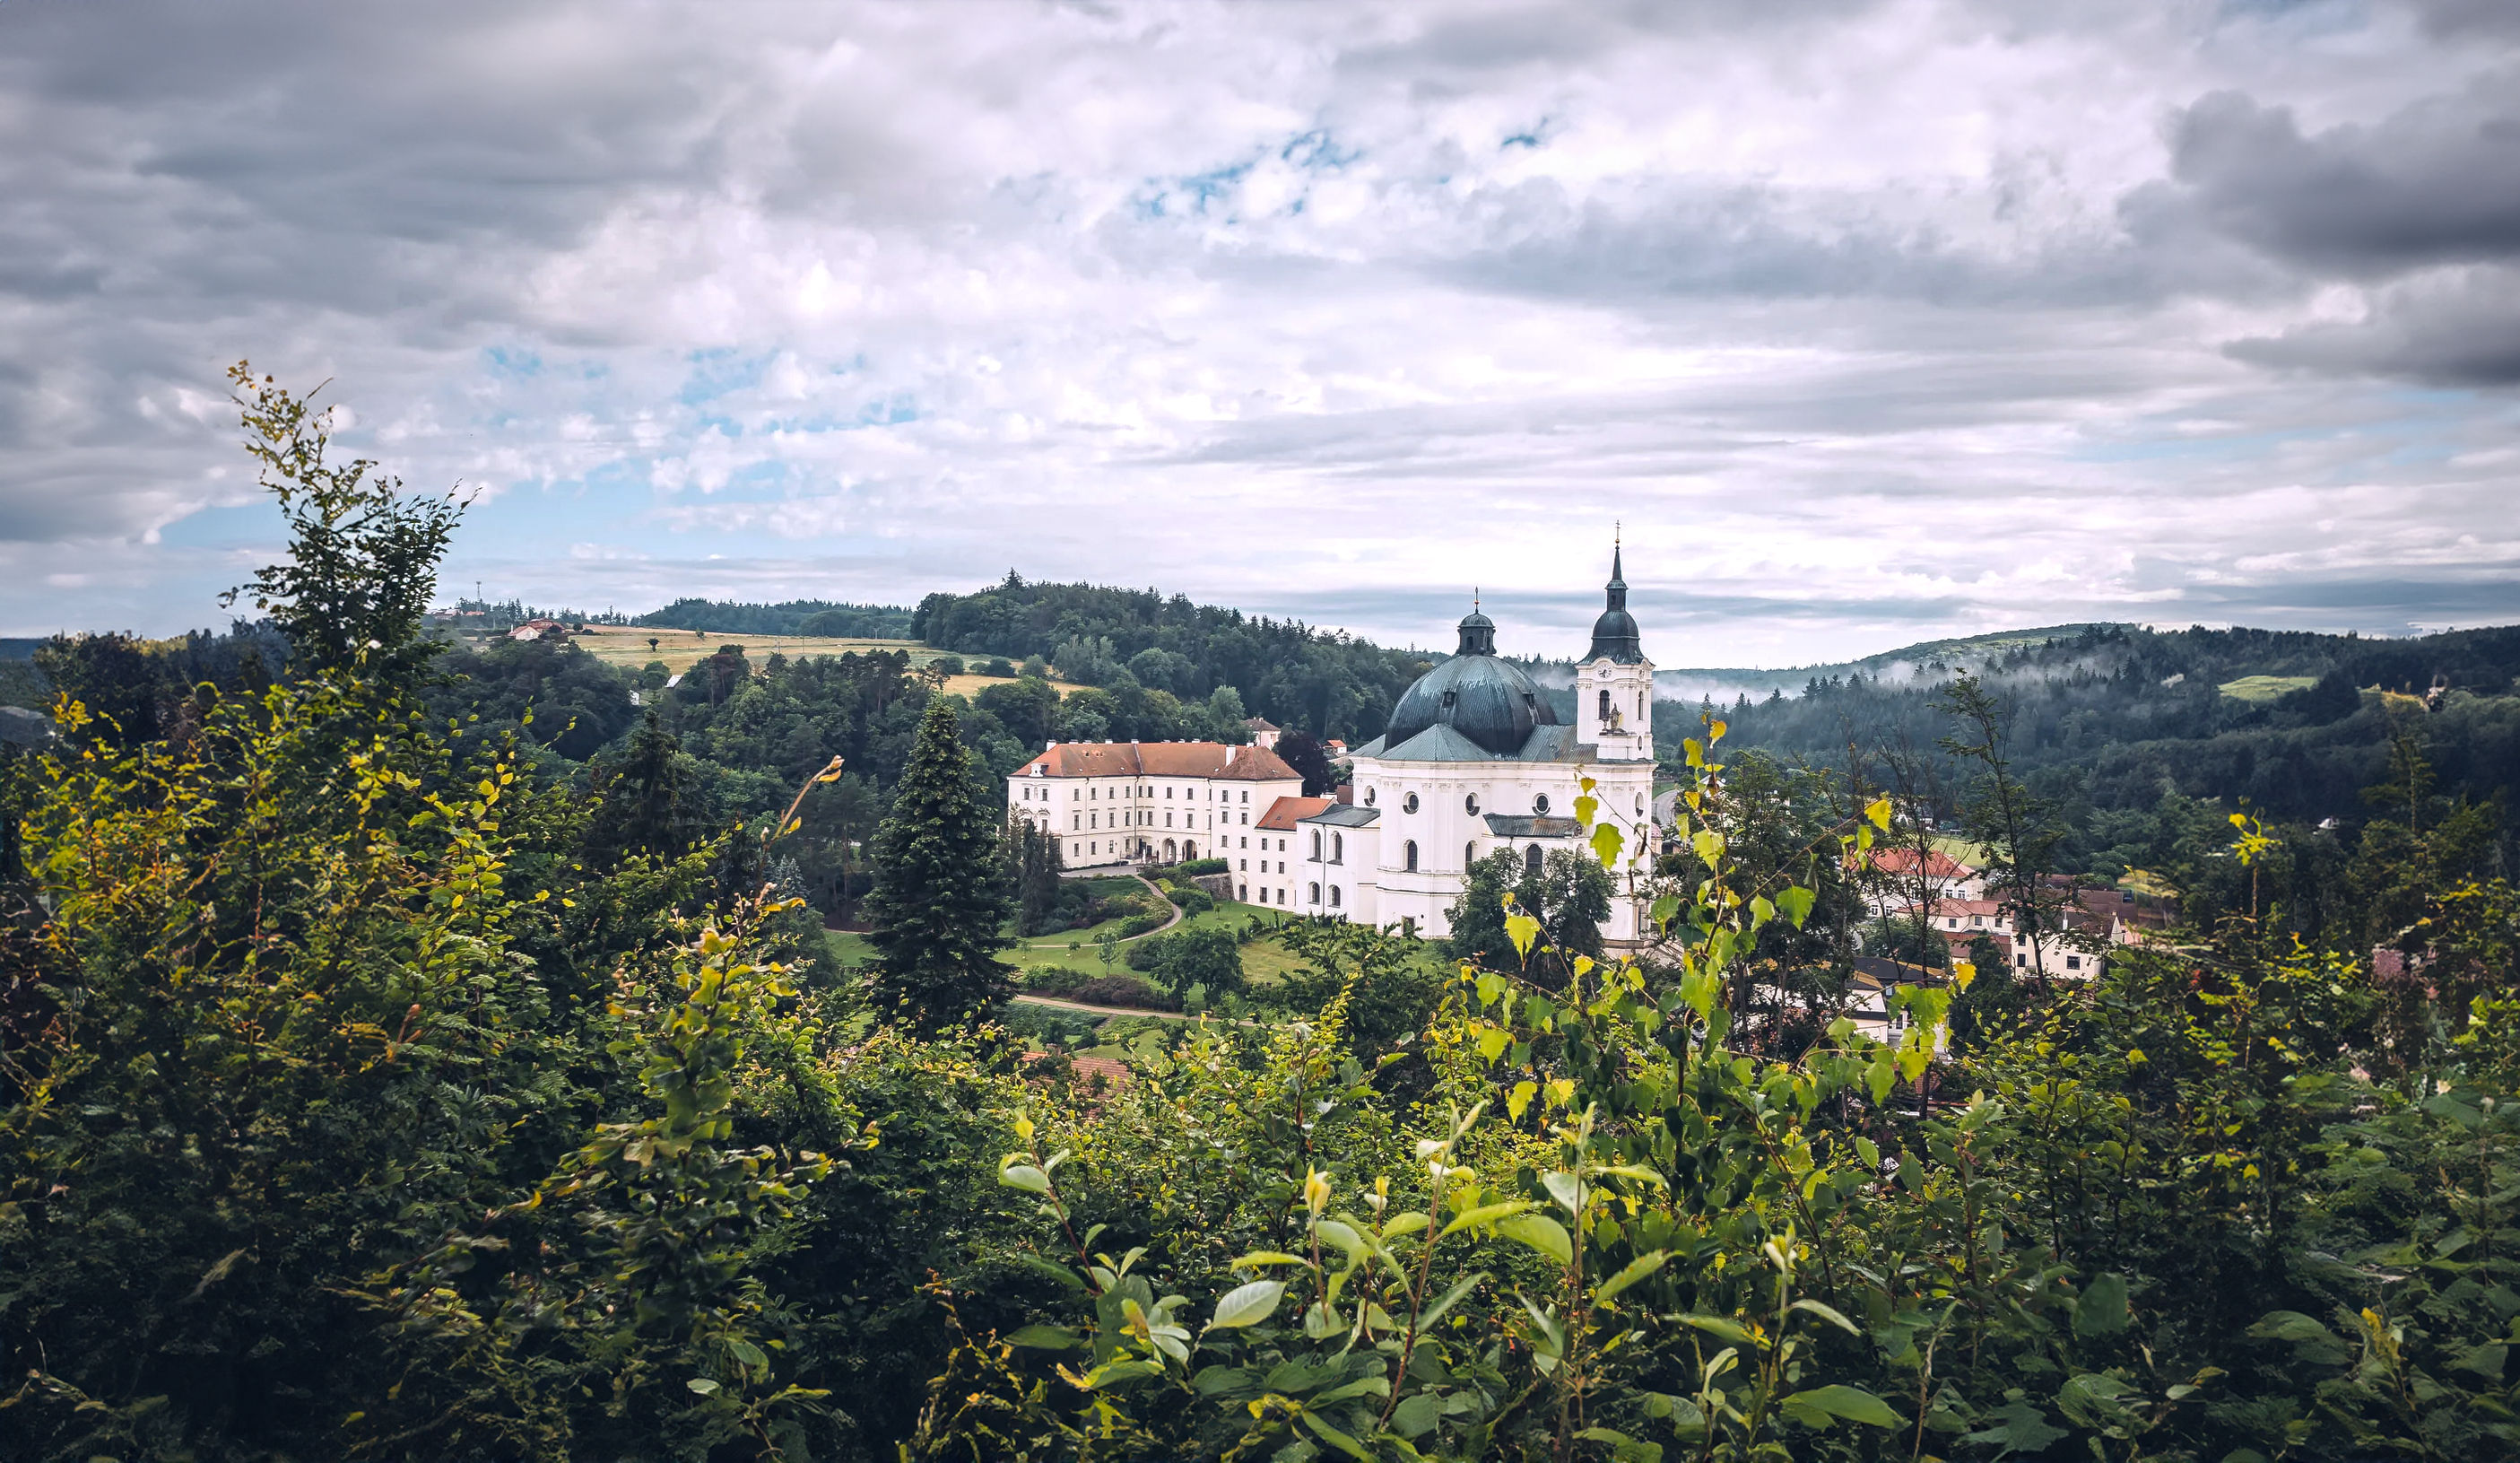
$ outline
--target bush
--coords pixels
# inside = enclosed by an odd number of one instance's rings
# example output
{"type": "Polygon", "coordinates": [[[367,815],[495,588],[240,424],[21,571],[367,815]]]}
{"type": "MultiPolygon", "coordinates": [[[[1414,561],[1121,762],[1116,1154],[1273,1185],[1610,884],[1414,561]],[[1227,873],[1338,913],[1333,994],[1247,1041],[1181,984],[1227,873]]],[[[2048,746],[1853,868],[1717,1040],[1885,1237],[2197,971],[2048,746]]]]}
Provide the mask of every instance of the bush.
{"type": "Polygon", "coordinates": [[[989,660],[980,665],[977,674],[999,678],[1012,678],[1015,674],[1015,668],[1005,657],[997,657],[989,660]]]}
{"type": "Polygon", "coordinates": [[[1175,876],[1185,878],[1196,876],[1229,872],[1229,860],[1223,857],[1209,857],[1186,861],[1174,867],[1171,872],[1175,876]]]}
{"type": "Polygon", "coordinates": [[[1068,998],[1089,1004],[1126,1007],[1145,1010],[1174,1011],[1181,1008],[1176,997],[1154,988],[1142,980],[1128,976],[1112,975],[1091,979],[1067,992],[1068,998]]]}
{"type": "Polygon", "coordinates": [[[1056,995],[1069,993],[1087,981],[1085,974],[1074,969],[1053,965],[1032,968],[1024,975],[1022,983],[1026,990],[1036,993],[1056,995]]]}
{"type": "Polygon", "coordinates": [[[1122,937],[1133,937],[1158,929],[1167,923],[1169,916],[1150,913],[1139,913],[1129,917],[1122,922],[1119,931],[1122,937]]]}
{"type": "Polygon", "coordinates": [[[1185,916],[1198,915],[1214,909],[1216,902],[1212,896],[1205,892],[1194,887],[1184,887],[1173,893],[1173,900],[1185,916]]]}
{"type": "Polygon", "coordinates": [[[933,667],[948,675],[960,675],[966,673],[966,663],[960,656],[947,655],[936,658],[931,663],[933,667]]]}

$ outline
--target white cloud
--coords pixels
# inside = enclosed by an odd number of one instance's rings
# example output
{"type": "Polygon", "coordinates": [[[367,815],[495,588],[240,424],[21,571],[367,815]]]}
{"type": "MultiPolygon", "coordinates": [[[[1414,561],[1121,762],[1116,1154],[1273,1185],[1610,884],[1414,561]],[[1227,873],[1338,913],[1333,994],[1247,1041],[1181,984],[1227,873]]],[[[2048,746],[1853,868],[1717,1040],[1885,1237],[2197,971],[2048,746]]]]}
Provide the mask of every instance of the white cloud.
{"type": "Polygon", "coordinates": [[[1589,616],[1611,520],[1627,523],[1637,605],[1664,662],[1732,664],[1862,654],[1900,638],[2098,617],[2395,626],[2489,612],[2520,550],[2499,525],[2520,440],[2498,323],[2520,317],[2497,233],[2462,223],[2456,295],[2362,249],[2366,223],[2247,182],[2235,148],[2272,148],[2299,178],[2342,156],[2376,199],[2444,177],[2510,109],[2511,38],[2451,5],[2236,7],[2187,0],[2094,11],[1986,0],[1266,8],[1166,3],[745,8],[431,8],[428,14],[0,6],[0,554],[82,582],[0,577],[0,629],[199,623],[264,544],[214,393],[234,355],[357,405],[349,444],[420,486],[483,490],[448,578],[545,601],[636,606],[689,593],[906,600],[1004,573],[1133,583],[1432,643],[1472,582],[1486,586],[1510,649],[1562,651],[1589,616]]]}

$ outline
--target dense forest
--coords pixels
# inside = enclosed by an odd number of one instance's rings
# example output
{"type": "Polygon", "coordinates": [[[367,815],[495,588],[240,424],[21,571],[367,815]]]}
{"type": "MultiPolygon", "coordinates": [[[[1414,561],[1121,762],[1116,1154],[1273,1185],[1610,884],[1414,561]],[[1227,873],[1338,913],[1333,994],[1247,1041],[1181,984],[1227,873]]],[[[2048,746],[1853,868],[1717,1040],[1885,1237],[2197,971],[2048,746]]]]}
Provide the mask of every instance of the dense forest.
{"type": "Polygon", "coordinates": [[[1359,744],[1379,734],[1398,696],[1431,663],[1423,654],[1389,650],[1296,622],[1248,617],[1236,610],[1193,605],[1184,596],[1085,585],[1030,583],[1012,573],[998,586],[968,595],[931,594],[921,601],[911,632],[932,647],[968,654],[1043,659],[1070,680],[1105,689],[1161,691],[1184,702],[1205,700],[1230,686],[1250,712],[1314,736],[1359,744]]]}
{"type": "MultiPolygon", "coordinates": [[[[2187,923],[2071,983],[1955,964],[1895,985],[1876,1040],[1825,985],[1876,852],[1957,830],[2025,921],[2052,894],[2059,804],[2025,784],[2032,716],[1982,667],[1935,685],[1913,724],[1949,777],[1930,812],[1876,740],[1871,774],[1744,752],[1713,715],[1678,750],[1672,839],[1650,841],[1577,799],[1592,856],[1486,867],[1453,947],[1337,924],[1289,925],[1298,969],[1268,1015],[1168,1024],[1091,1081],[1013,1024],[1001,934],[1038,872],[1004,848],[986,712],[889,652],[750,667],[731,649],[631,705],[562,644],[454,651],[421,624],[459,510],[326,459],[326,418],[239,367],[246,437],[290,527],[292,558],[248,585],[248,626],[173,648],[108,637],[47,647],[58,735],[0,755],[0,1449],[13,1458],[1571,1459],[2504,1459],[2520,1449],[2519,893],[2492,863],[2500,809],[2451,791],[2404,734],[2369,787],[2332,918],[2390,929],[2389,954],[2292,937],[2287,830],[2218,807],[2185,830],[2187,923]],[[874,968],[834,968],[782,870],[849,777],[863,778],[874,968]],[[1633,881],[1656,927],[1644,949],[1608,951],[1588,925],[1607,881],[1633,881]]],[[[1175,953],[1224,972],[1233,952],[1213,938],[1175,953]]]]}
{"type": "Polygon", "coordinates": [[[900,639],[911,636],[911,613],[898,607],[844,604],[806,599],[773,604],[735,603],[686,597],[634,619],[640,625],[735,634],[797,635],[819,637],[900,639]]]}

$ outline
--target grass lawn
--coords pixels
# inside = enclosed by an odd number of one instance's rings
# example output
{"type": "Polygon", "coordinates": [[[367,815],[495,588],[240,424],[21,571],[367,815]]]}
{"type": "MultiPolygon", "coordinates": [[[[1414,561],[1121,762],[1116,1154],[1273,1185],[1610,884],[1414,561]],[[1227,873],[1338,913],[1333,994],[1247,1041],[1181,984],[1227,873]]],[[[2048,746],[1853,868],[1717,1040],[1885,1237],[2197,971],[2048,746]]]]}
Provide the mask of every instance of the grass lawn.
{"type": "MultiPolygon", "coordinates": [[[[685,671],[725,644],[743,644],[748,659],[765,660],[774,652],[791,657],[830,656],[879,650],[907,652],[914,666],[924,665],[946,654],[915,641],[836,637],[782,636],[711,632],[701,634],[661,628],[590,625],[591,635],[571,637],[573,643],[609,664],[636,671],[652,661],[662,661],[670,671],[685,671]],[[659,642],[652,650],[648,642],[652,636],[659,642]]],[[[948,678],[945,690],[968,698],[1004,679],[966,673],[948,678]]],[[[1053,679],[1063,696],[1080,688],[1053,679]]],[[[967,664],[983,658],[963,657],[967,664]]]]}
{"type": "Polygon", "coordinates": [[[2318,676],[2301,676],[2251,675],[2218,685],[2220,694],[2250,703],[2270,703],[2292,691],[2308,688],[2317,684],[2318,676]]]}

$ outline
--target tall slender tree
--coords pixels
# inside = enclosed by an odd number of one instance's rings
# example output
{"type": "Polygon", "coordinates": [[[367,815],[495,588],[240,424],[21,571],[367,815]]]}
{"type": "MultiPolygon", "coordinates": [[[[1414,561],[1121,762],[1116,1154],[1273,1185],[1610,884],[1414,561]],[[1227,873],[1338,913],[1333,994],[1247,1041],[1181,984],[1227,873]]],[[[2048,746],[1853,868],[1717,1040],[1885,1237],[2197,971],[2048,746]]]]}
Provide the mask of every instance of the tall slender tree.
{"type": "Polygon", "coordinates": [[[919,1027],[932,1029],[970,1021],[1011,993],[1010,970],[993,957],[1008,942],[1000,931],[1014,907],[1003,868],[997,809],[982,798],[969,752],[960,744],[952,703],[938,696],[928,706],[903,772],[891,812],[878,830],[874,862],[877,881],[865,906],[878,959],[873,986],[876,999],[919,1027]]]}

